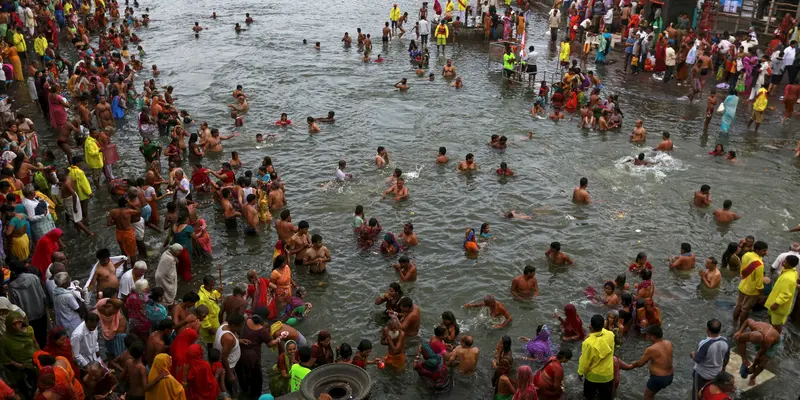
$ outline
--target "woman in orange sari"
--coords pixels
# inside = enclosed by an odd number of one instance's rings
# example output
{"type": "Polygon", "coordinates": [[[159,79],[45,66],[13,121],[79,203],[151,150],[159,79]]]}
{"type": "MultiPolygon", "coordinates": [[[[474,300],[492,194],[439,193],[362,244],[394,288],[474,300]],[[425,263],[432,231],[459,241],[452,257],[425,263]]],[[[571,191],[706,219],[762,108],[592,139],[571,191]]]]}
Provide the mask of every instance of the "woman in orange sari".
{"type": "Polygon", "coordinates": [[[17,51],[16,47],[3,44],[4,47],[2,51],[4,57],[7,61],[13,65],[15,77],[14,80],[17,81],[24,81],[23,69],[20,58],[17,51]]]}
{"type": "Polygon", "coordinates": [[[579,17],[577,13],[572,9],[570,9],[569,25],[569,29],[570,41],[576,41],[577,27],[579,23],[579,17]]]}
{"type": "Polygon", "coordinates": [[[63,357],[59,356],[56,358],[56,362],[53,366],[57,385],[63,385],[72,387],[76,400],[85,400],[85,394],[82,386],[79,380],[78,380],[69,360],[63,357]]]}
{"type": "Polygon", "coordinates": [[[287,259],[284,255],[279,255],[274,259],[273,269],[270,275],[270,282],[276,285],[275,296],[278,303],[278,308],[282,309],[283,305],[287,303],[292,294],[292,288],[298,286],[292,279],[291,274],[291,270],[288,264],[287,259]]]}

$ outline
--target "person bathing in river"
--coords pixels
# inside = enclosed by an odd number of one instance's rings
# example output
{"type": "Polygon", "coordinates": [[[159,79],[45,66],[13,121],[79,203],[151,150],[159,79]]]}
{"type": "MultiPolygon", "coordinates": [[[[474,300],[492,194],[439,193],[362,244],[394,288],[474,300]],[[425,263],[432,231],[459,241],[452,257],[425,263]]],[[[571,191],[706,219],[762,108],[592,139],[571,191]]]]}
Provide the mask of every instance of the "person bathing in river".
{"type": "Polygon", "coordinates": [[[561,244],[558,242],[551,242],[549,249],[544,253],[550,263],[557,265],[573,265],[573,260],[565,253],[561,252],[561,244]]]}
{"type": "Polygon", "coordinates": [[[503,304],[498,301],[491,295],[485,295],[483,301],[474,303],[468,303],[463,306],[466,308],[481,308],[486,307],[489,311],[490,316],[494,319],[504,318],[501,323],[494,323],[491,327],[498,329],[504,328],[512,322],[512,317],[503,304]]]}
{"type": "Polygon", "coordinates": [[[526,265],[523,271],[523,274],[516,277],[512,280],[511,288],[510,290],[512,295],[518,300],[528,300],[535,296],[539,295],[538,281],[535,276],[536,268],[530,265],[526,265]]]}
{"type": "Polygon", "coordinates": [[[670,258],[670,268],[675,268],[679,270],[684,270],[693,269],[695,265],[696,258],[692,251],[691,245],[688,243],[681,243],[680,248],[681,254],[678,256],[670,258]]]}

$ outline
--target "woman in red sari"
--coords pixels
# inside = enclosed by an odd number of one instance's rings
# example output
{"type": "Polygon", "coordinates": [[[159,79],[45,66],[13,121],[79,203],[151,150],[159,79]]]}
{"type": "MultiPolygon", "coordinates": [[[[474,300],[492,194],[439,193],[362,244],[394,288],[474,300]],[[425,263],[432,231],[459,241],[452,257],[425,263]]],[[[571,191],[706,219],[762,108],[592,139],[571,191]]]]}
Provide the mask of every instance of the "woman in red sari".
{"type": "Polygon", "coordinates": [[[46,272],[51,262],[51,257],[53,253],[58,251],[63,243],[61,240],[63,233],[61,229],[55,228],[43,235],[37,243],[30,263],[41,272],[41,277],[43,281],[46,280],[46,272]]]}
{"type": "Polygon", "coordinates": [[[51,126],[55,129],[58,129],[66,123],[67,117],[66,108],[69,108],[69,103],[59,94],[60,88],[57,84],[50,87],[50,92],[48,95],[49,110],[51,126]]]}
{"type": "Polygon", "coordinates": [[[67,400],[75,400],[75,393],[71,387],[63,383],[57,383],[55,377],[54,368],[51,366],[47,366],[40,369],[37,384],[37,393],[34,400],[48,400],[52,399],[67,400]]]}
{"type": "Polygon", "coordinates": [[[185,329],[178,334],[173,342],[170,346],[170,355],[172,358],[172,363],[170,369],[170,373],[175,377],[179,376],[178,373],[188,361],[188,355],[187,353],[190,346],[194,344],[199,338],[198,332],[193,329],[185,329]]]}
{"type": "Polygon", "coordinates": [[[629,22],[626,28],[625,34],[625,38],[626,38],[631,34],[635,34],[635,32],[638,28],[640,21],[640,14],[633,14],[630,18],[629,22]]]}
{"type": "Polygon", "coordinates": [[[69,335],[64,327],[58,326],[49,331],[47,343],[43,350],[51,355],[55,358],[62,357],[69,360],[71,366],[77,377],[80,378],[80,370],[74,358],[69,335]]]}
{"type": "MultiPolygon", "coordinates": [[[[203,359],[203,348],[198,344],[192,344],[188,349],[186,353],[186,363],[177,368],[179,372],[175,376],[178,381],[181,382],[186,390],[186,396],[187,400],[215,400],[220,393],[217,381],[214,377],[209,362],[203,359]]],[[[173,365],[175,364],[173,359],[173,365]]]]}
{"type": "Polygon", "coordinates": [[[666,68],[665,60],[666,56],[666,48],[668,45],[666,38],[661,34],[659,34],[655,50],[655,64],[652,72],[664,72],[666,68]]]}
{"type": "Polygon", "coordinates": [[[568,341],[582,340],[585,338],[586,334],[582,324],[582,320],[577,313],[575,306],[571,304],[567,304],[564,308],[565,317],[563,318],[560,316],[556,315],[561,323],[561,325],[563,332],[562,336],[563,340],[568,341]]]}
{"type": "Polygon", "coordinates": [[[569,10],[570,14],[569,19],[569,33],[571,41],[576,41],[577,27],[579,23],[579,17],[577,13],[574,9],[570,8],[569,10]]]}
{"type": "Polygon", "coordinates": [[[794,23],[793,19],[790,13],[786,13],[778,28],[779,36],[782,43],[787,44],[788,34],[794,23]]]}

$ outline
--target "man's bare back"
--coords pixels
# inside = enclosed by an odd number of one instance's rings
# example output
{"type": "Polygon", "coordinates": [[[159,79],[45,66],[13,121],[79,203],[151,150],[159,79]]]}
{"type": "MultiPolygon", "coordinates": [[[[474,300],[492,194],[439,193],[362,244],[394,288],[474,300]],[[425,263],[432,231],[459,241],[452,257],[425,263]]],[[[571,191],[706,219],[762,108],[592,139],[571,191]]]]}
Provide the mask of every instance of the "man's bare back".
{"type": "Polygon", "coordinates": [[[458,345],[453,351],[452,361],[454,365],[457,365],[458,372],[465,375],[473,373],[476,369],[480,351],[478,347],[465,347],[462,345],[458,345]]]}

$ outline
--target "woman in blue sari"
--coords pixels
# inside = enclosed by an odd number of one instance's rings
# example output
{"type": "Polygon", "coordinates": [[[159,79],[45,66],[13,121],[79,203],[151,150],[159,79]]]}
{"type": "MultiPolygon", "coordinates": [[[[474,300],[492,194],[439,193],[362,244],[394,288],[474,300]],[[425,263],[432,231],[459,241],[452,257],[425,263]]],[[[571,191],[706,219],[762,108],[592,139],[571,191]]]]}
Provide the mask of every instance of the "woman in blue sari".
{"type": "Polygon", "coordinates": [[[606,64],[606,57],[610,50],[611,41],[612,35],[606,31],[601,35],[599,37],[599,44],[598,48],[595,63],[601,63],[606,64]]]}
{"type": "Polygon", "coordinates": [[[723,133],[728,133],[731,126],[735,118],[737,106],[738,106],[739,99],[736,91],[732,89],[727,97],[723,103],[724,111],[723,115],[721,119],[721,129],[723,133]]]}
{"type": "Polygon", "coordinates": [[[125,115],[126,110],[124,106],[124,100],[121,100],[121,98],[116,90],[112,91],[113,96],[111,104],[111,108],[114,119],[123,119],[125,115]]]}

